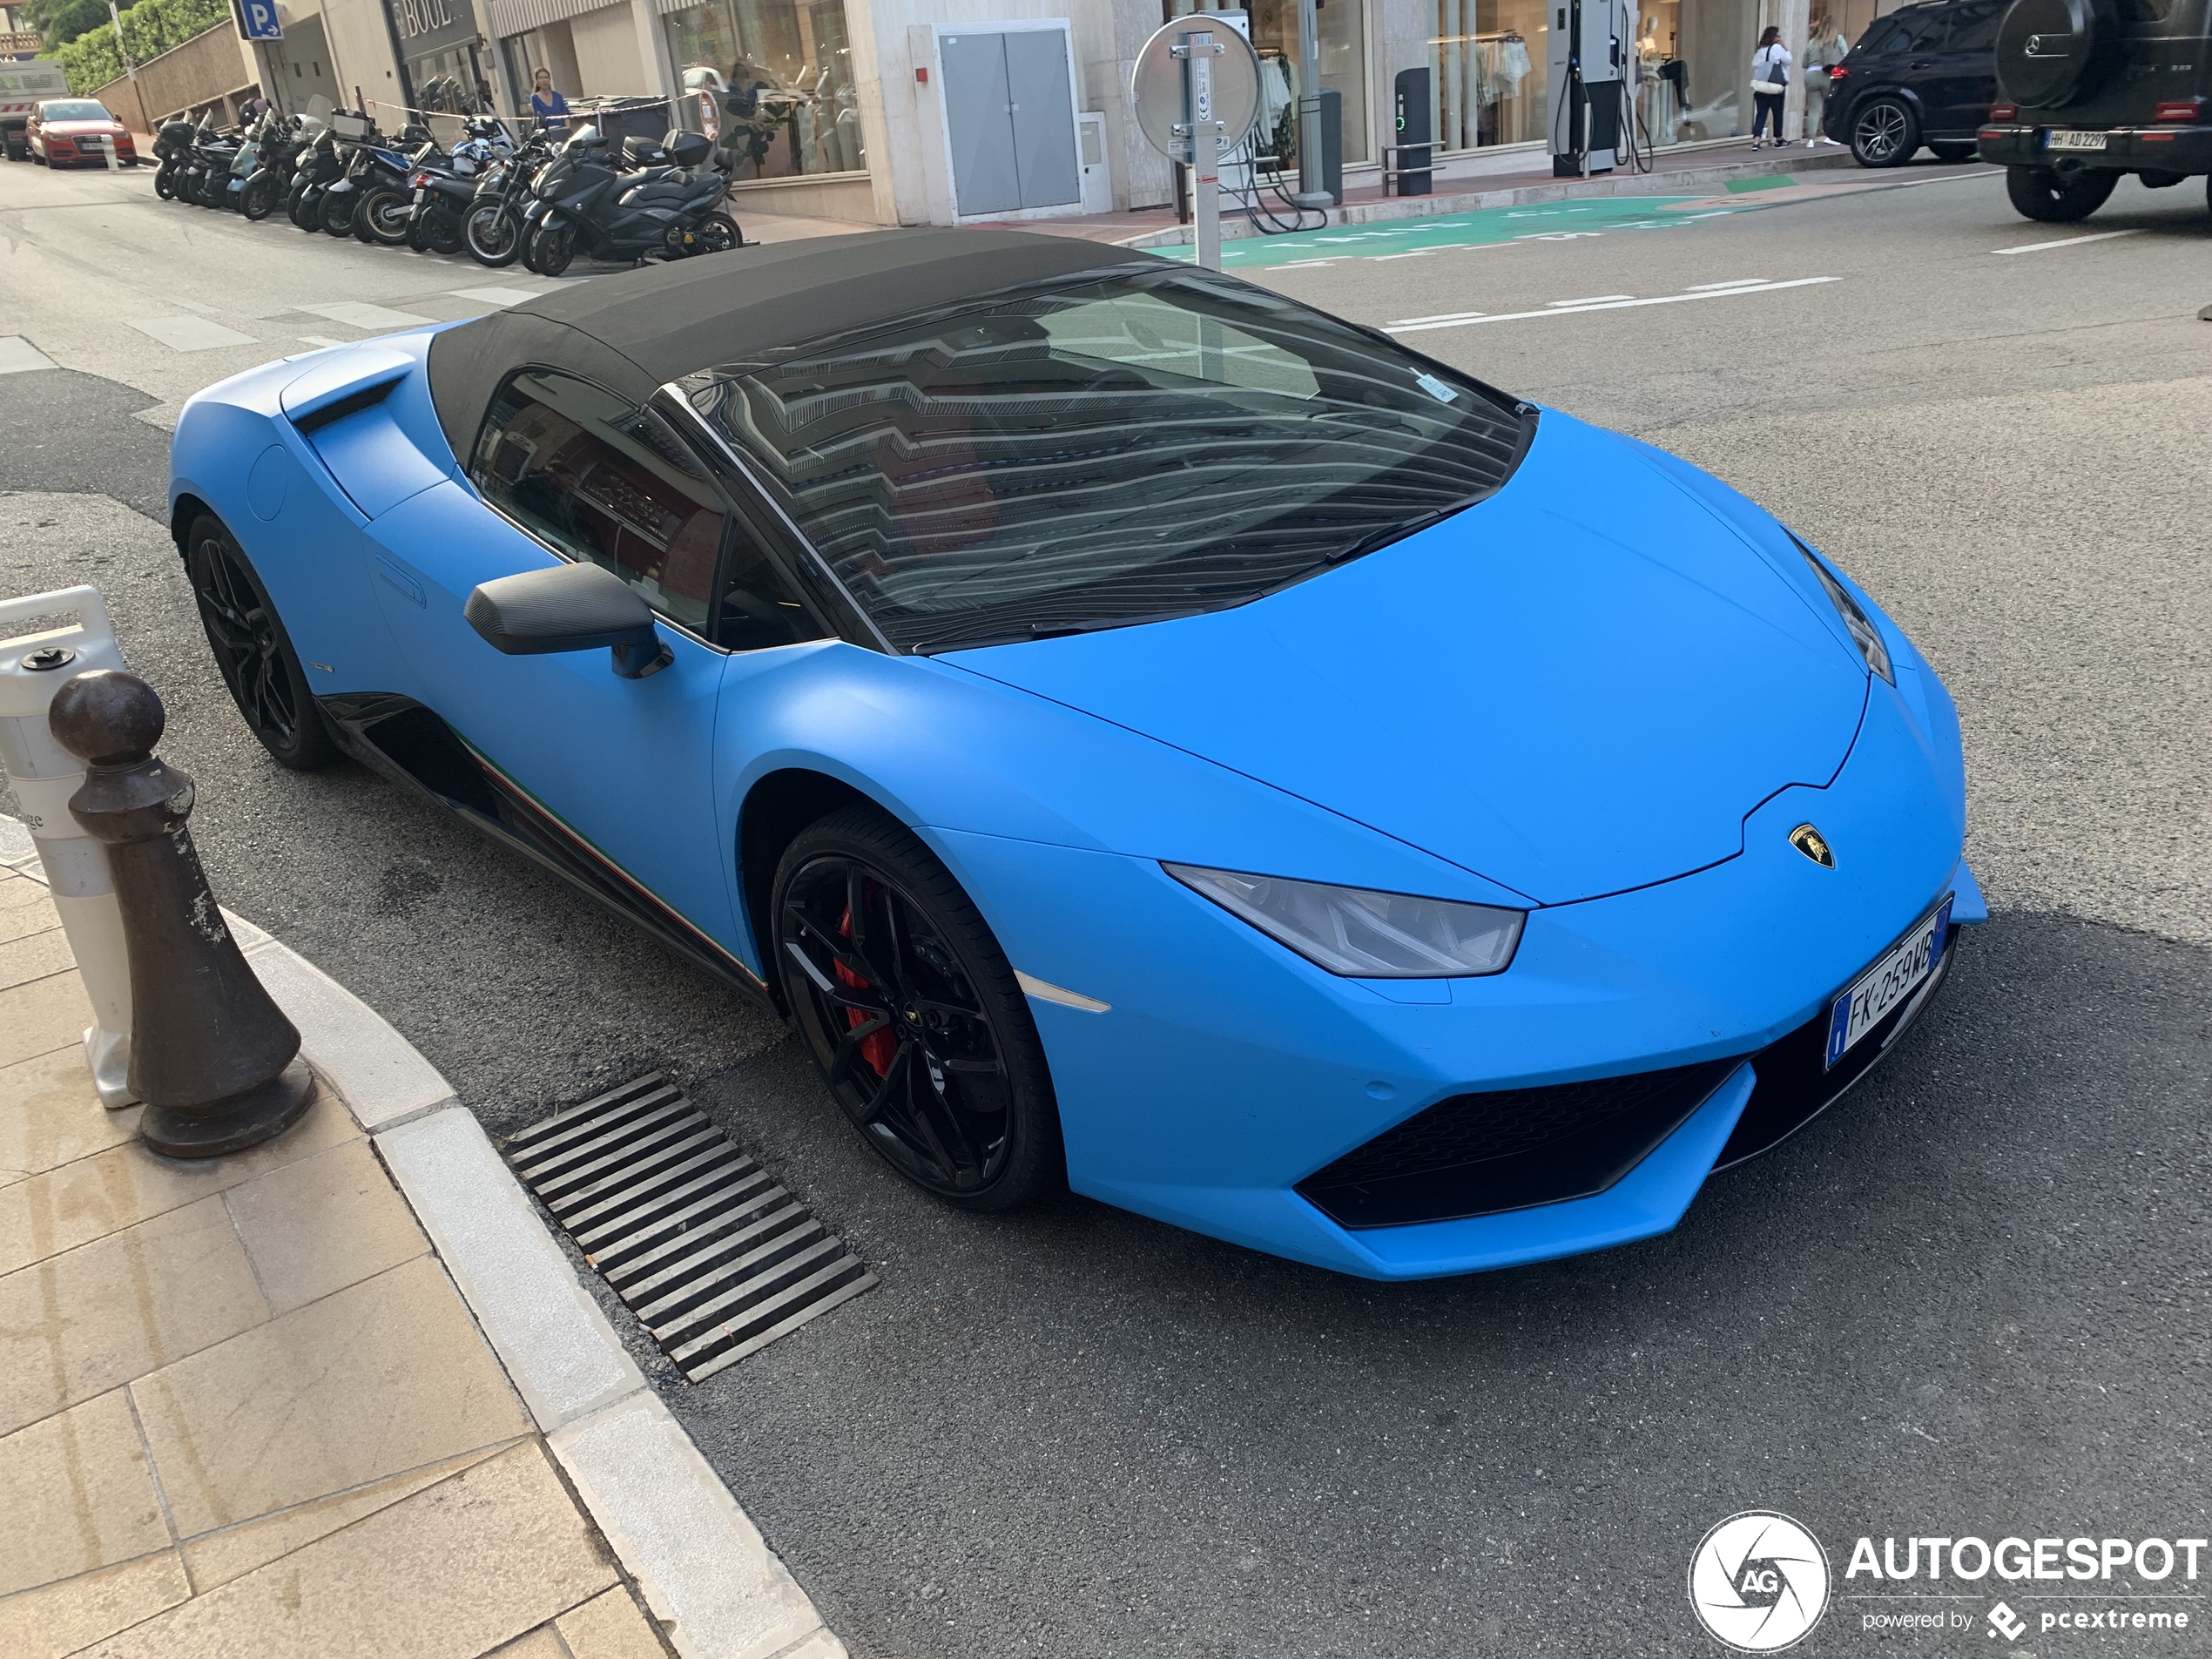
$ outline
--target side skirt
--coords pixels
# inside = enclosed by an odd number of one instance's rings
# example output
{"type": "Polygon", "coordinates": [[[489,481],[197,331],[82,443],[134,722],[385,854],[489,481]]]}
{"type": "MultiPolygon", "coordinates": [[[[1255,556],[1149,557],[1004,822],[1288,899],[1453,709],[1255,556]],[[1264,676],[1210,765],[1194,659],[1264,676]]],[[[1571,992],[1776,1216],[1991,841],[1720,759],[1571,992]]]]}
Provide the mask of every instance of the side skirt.
{"type": "Polygon", "coordinates": [[[347,693],[317,698],[339,746],[372,770],[412,788],[494,840],[529,859],[640,927],[688,962],[745,995],[780,1019],[783,1014],[764,981],[737,957],[628,875],[472,748],[433,710],[403,695],[387,693],[347,693]]]}

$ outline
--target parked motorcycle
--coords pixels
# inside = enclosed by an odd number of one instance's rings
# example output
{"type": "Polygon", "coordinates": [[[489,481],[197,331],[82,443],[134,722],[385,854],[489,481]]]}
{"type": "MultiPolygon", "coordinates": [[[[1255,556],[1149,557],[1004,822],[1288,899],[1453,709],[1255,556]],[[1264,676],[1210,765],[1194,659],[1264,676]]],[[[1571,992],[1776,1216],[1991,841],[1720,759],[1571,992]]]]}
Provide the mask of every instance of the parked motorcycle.
{"type": "Polygon", "coordinates": [[[428,250],[448,255],[461,252],[465,243],[464,224],[482,175],[513,152],[512,138],[502,124],[492,118],[477,118],[468,124],[467,135],[448,155],[439,157],[434,151],[416,157],[416,168],[409,180],[412,194],[408,245],[419,252],[428,250]]]}
{"type": "Polygon", "coordinates": [[[463,240],[471,257],[489,268],[502,268],[516,260],[522,253],[525,233],[523,214],[531,199],[530,191],[535,176],[558,150],[553,137],[542,124],[514,154],[495,160],[479,177],[463,220],[463,240]]]}
{"type": "Polygon", "coordinates": [[[673,130],[664,143],[670,164],[624,173],[610,164],[607,144],[595,126],[579,127],[531,183],[532,201],[524,214],[523,264],[540,276],[559,277],[579,251],[596,260],[616,261],[682,258],[742,246],[742,234],[732,218],[717,210],[730,185],[727,165],[705,136],[673,130]]]}
{"type": "Polygon", "coordinates": [[[398,247],[408,241],[413,213],[413,192],[410,181],[419,165],[437,154],[427,131],[412,126],[401,135],[401,145],[413,149],[364,145],[355,159],[361,164],[358,172],[349,169],[348,177],[359,195],[351,222],[352,233],[362,242],[398,247]]]}
{"type": "Polygon", "coordinates": [[[177,198],[205,206],[220,206],[227,205],[226,189],[233,163],[244,141],[240,135],[219,132],[215,127],[213,112],[210,110],[194,131],[187,145],[173,182],[177,198]]]}
{"type": "Polygon", "coordinates": [[[240,186],[236,204],[248,221],[258,221],[268,216],[287,197],[301,156],[306,152],[314,132],[301,117],[280,118],[272,113],[263,118],[254,138],[258,165],[240,186]]]}

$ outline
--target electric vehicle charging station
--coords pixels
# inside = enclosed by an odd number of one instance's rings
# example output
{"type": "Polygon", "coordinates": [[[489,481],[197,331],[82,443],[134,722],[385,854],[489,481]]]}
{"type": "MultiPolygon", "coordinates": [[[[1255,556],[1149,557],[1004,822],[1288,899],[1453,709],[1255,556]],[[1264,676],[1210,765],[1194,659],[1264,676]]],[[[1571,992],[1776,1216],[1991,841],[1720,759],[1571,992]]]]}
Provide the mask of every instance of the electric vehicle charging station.
{"type": "Polygon", "coordinates": [[[1622,162],[1622,152],[1634,144],[1632,127],[1636,65],[1633,49],[1635,11],[1629,0],[1552,0],[1552,26],[1548,32],[1548,85],[1552,91],[1548,139],[1555,177],[1581,177],[1612,172],[1622,162]]]}
{"type": "Polygon", "coordinates": [[[84,763],[54,740],[48,725],[48,709],[61,687],[88,670],[125,668],[104,599],[95,588],[84,586],[0,603],[0,760],[43,864],[45,878],[96,1017],[83,1039],[99,1098],[111,1109],[135,1103],[128,1082],[132,1003],[128,954],[105,848],[79,826],[67,804],[85,779],[84,763]],[[78,614],[76,624],[6,637],[11,628],[68,611],[78,614]]]}

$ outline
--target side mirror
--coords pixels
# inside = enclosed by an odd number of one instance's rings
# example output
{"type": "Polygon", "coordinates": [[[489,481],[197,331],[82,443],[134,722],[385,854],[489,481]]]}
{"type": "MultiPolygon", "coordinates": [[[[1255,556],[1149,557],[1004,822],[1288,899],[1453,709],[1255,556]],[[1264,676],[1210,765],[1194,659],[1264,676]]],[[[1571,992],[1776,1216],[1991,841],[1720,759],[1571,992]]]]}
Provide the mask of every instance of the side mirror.
{"type": "Polygon", "coordinates": [[[496,650],[509,655],[548,654],[610,647],[615,673],[631,680],[652,675],[674,659],[672,652],[656,632],[651,610],[644,599],[617,577],[595,563],[576,563],[496,579],[476,586],[465,604],[464,618],[496,650]]]}

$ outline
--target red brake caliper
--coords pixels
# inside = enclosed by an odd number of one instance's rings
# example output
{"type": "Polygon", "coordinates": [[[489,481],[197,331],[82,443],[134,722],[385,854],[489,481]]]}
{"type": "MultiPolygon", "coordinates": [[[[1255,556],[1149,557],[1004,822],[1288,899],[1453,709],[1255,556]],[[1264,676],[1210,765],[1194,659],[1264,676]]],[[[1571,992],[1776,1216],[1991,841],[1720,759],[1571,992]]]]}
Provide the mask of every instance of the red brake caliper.
{"type": "MultiPolygon", "coordinates": [[[[860,1053],[880,1077],[886,1074],[897,1051],[897,1042],[887,1026],[860,1040],[860,1053]]],[[[868,983],[840,962],[834,965],[834,975],[840,983],[853,988],[865,988],[868,983]]],[[[865,1011],[849,1008],[844,1010],[848,1030],[859,1028],[869,1016],[865,1011]]],[[[849,907],[840,917],[840,934],[849,941],[851,934],[851,916],[849,907]]]]}

